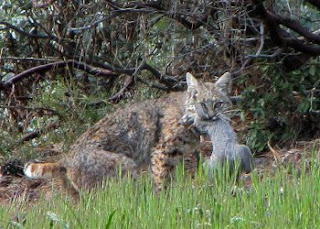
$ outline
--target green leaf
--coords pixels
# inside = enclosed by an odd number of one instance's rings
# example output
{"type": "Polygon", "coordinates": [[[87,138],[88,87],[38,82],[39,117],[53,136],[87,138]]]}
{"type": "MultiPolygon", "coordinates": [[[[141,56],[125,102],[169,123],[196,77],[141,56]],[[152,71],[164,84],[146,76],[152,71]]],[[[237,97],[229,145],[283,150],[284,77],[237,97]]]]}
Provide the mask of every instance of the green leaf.
{"type": "Polygon", "coordinates": [[[309,73],[311,76],[315,76],[316,72],[316,66],[315,65],[311,65],[309,69],[309,73]]]}
{"type": "Polygon", "coordinates": [[[117,210],[116,208],[109,216],[107,220],[107,221],[105,228],[107,229],[112,227],[110,227],[112,222],[113,217],[115,214],[117,210]]]}

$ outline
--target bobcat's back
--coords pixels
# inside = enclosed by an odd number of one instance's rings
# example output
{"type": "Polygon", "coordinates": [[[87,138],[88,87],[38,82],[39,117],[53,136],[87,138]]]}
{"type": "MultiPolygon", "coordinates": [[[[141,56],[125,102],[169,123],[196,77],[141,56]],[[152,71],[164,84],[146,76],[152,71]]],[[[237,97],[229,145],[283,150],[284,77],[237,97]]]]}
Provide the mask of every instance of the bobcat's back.
{"type": "Polygon", "coordinates": [[[84,187],[91,188],[102,183],[103,179],[107,177],[117,177],[119,174],[125,176],[128,174],[135,176],[138,169],[146,164],[150,164],[152,152],[156,151],[170,155],[181,155],[185,152],[191,151],[199,140],[195,133],[180,123],[184,110],[184,104],[187,96],[187,92],[176,92],[158,99],[127,105],[113,113],[107,115],[79,137],[71,147],[68,155],[56,164],[48,163],[31,163],[25,169],[25,173],[30,177],[38,178],[55,177],[58,170],[68,169],[67,175],[77,189],[84,187]]]}
{"type": "Polygon", "coordinates": [[[224,96],[217,85],[209,83],[200,84],[191,74],[187,74],[187,80],[188,88],[187,92],[179,92],[171,93],[159,99],[152,100],[148,100],[144,102],[127,105],[120,109],[112,113],[107,115],[78,138],[76,142],[71,146],[70,151],[66,157],[57,164],[39,164],[35,166],[31,163],[25,170],[29,175],[42,176],[59,176],[66,181],[66,188],[72,195],[80,189],[84,187],[91,188],[102,183],[105,178],[111,177],[124,176],[128,174],[135,175],[138,169],[146,164],[151,164],[153,174],[157,191],[160,191],[164,186],[164,182],[170,171],[174,166],[175,159],[184,154],[190,152],[199,145],[199,133],[196,132],[186,124],[197,117],[198,101],[204,106],[208,100],[211,107],[206,107],[207,111],[203,115],[207,114],[212,115],[216,108],[224,109],[224,106],[219,106],[220,103],[229,101],[228,97],[224,96]],[[40,172],[31,169],[36,167],[40,172]],[[211,103],[212,99],[216,102],[211,103]],[[55,171],[61,171],[59,174],[55,171]]]}

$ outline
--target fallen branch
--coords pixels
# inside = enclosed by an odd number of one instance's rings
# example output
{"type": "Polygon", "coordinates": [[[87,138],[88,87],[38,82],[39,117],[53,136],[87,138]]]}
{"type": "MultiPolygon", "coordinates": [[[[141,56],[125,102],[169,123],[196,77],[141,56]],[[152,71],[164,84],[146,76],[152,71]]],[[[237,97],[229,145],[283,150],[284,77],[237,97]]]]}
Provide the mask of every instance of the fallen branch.
{"type": "Polygon", "coordinates": [[[90,74],[97,76],[119,76],[112,71],[107,69],[102,69],[93,67],[82,62],[78,62],[73,60],[68,60],[66,61],[60,61],[47,64],[34,67],[24,71],[12,77],[4,82],[2,82],[2,87],[6,87],[4,88],[10,87],[17,82],[22,80],[22,79],[31,75],[35,73],[42,73],[50,70],[54,68],[62,68],[66,66],[73,67],[84,71],[90,74]]]}

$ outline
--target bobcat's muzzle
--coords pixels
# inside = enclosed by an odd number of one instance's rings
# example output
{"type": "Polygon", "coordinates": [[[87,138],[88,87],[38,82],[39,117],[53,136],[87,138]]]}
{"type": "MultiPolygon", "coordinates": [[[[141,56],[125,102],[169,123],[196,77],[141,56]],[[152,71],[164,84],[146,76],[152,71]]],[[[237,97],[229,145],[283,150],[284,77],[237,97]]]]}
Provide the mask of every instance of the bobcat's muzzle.
{"type": "Polygon", "coordinates": [[[195,109],[200,119],[204,121],[213,121],[217,119],[218,118],[217,116],[216,107],[215,107],[217,103],[216,103],[212,100],[207,100],[207,101],[195,104],[195,109]]]}

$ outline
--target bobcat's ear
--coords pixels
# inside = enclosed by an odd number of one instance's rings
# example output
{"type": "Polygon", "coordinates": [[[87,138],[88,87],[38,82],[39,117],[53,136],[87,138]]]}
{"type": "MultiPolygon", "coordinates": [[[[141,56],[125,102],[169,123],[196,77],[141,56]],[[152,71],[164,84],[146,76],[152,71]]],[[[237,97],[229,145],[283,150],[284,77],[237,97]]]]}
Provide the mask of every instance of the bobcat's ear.
{"type": "Polygon", "coordinates": [[[189,92],[189,93],[198,91],[199,87],[199,83],[198,81],[191,73],[187,72],[186,75],[186,79],[188,87],[187,91],[189,92]]]}
{"type": "Polygon", "coordinates": [[[232,81],[230,72],[226,72],[216,81],[215,86],[218,90],[227,95],[229,95],[231,93],[232,87],[232,81]]]}

